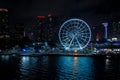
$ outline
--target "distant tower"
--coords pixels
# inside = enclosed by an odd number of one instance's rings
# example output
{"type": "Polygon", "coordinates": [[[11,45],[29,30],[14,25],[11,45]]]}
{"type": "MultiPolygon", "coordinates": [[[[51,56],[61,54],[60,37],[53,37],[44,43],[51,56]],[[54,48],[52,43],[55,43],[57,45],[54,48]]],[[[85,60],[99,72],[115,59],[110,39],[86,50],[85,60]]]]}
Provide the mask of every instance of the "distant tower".
{"type": "Polygon", "coordinates": [[[106,22],[101,24],[104,26],[105,30],[105,36],[103,36],[107,39],[108,38],[107,31],[108,23],[106,22]]]}
{"type": "Polygon", "coordinates": [[[3,34],[7,34],[9,30],[8,29],[8,9],[2,8],[0,8],[0,33],[3,34]]]}

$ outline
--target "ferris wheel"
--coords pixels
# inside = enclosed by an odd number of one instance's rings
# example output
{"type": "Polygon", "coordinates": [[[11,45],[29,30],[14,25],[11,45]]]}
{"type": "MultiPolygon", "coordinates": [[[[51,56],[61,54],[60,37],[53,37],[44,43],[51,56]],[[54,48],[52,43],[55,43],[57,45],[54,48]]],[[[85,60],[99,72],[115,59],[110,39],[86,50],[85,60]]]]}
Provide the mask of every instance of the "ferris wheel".
{"type": "Polygon", "coordinates": [[[59,39],[63,47],[67,50],[80,50],[86,47],[89,43],[91,39],[91,31],[89,25],[84,21],[80,19],[74,18],[75,19],[70,19],[64,22],[61,26],[59,32],[59,39]]]}

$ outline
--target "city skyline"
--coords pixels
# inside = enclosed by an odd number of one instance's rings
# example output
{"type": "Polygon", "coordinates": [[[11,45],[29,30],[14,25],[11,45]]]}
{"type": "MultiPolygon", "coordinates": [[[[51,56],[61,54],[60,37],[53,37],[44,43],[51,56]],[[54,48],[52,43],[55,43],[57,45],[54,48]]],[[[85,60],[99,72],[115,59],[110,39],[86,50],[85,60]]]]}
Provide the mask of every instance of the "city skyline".
{"type": "Polygon", "coordinates": [[[19,1],[15,0],[11,1],[7,0],[0,0],[1,1],[0,6],[2,8],[7,8],[9,11],[9,20],[10,24],[21,23],[28,24],[32,22],[33,21],[35,21],[36,17],[36,16],[41,15],[47,16],[50,13],[54,15],[54,16],[66,18],[72,18],[77,17],[75,18],[80,18],[86,21],[92,26],[97,25],[105,21],[110,21],[119,20],[120,16],[119,14],[120,12],[119,6],[120,7],[117,1],[107,0],[67,0],[63,1],[59,0],[58,1],[40,0],[41,1],[37,0],[35,1],[31,0],[27,1],[29,0],[24,1],[24,0],[19,1]]]}

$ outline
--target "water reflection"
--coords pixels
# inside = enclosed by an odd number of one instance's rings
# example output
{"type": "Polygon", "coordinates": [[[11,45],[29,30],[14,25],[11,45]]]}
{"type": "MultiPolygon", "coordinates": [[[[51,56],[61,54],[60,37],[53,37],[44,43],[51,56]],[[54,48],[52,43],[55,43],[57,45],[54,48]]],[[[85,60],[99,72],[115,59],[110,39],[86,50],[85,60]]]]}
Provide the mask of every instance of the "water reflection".
{"type": "Polygon", "coordinates": [[[105,62],[105,68],[106,70],[109,69],[111,63],[110,59],[106,59],[105,62]]]}
{"type": "Polygon", "coordinates": [[[78,65],[77,66],[78,62],[78,57],[74,57],[73,60],[74,58],[74,66],[75,70],[76,68],[78,65]]]}
{"type": "Polygon", "coordinates": [[[120,80],[120,60],[102,59],[95,59],[91,57],[82,57],[64,56],[45,56],[33,57],[23,56],[19,57],[15,56],[0,56],[0,74],[2,74],[0,77],[0,79],[2,79],[1,76],[9,76],[4,78],[3,80],[39,80],[120,80]]]}
{"type": "Polygon", "coordinates": [[[20,79],[28,79],[26,80],[30,79],[33,80],[37,78],[37,76],[40,77],[40,76],[46,74],[44,73],[47,69],[48,65],[47,66],[48,58],[46,57],[33,57],[23,56],[22,58],[21,56],[21,61],[19,66],[20,68],[20,79]]]}
{"type": "Polygon", "coordinates": [[[106,59],[105,64],[105,74],[106,74],[105,78],[108,79],[110,78],[112,80],[119,80],[118,77],[118,73],[120,73],[118,70],[120,70],[120,68],[118,64],[119,64],[118,60],[116,60],[106,59]]]}
{"type": "Polygon", "coordinates": [[[9,60],[10,56],[9,58],[9,55],[1,55],[0,58],[1,59],[6,61],[9,60]]]}
{"type": "Polygon", "coordinates": [[[73,80],[71,79],[76,80],[80,80],[78,79],[82,80],[86,80],[85,79],[89,80],[93,80],[94,76],[93,78],[94,73],[92,64],[93,64],[92,58],[80,57],[60,57],[59,60],[59,64],[57,65],[62,65],[58,67],[59,70],[57,71],[61,73],[59,73],[59,78],[60,80],[63,79],[69,80],[69,79],[73,80]]]}

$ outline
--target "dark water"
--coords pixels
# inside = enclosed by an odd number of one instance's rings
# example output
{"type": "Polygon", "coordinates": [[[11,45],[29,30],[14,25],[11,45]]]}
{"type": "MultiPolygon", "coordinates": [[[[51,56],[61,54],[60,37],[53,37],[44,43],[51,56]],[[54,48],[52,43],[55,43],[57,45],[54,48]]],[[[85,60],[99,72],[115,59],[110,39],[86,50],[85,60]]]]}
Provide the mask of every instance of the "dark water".
{"type": "Polygon", "coordinates": [[[0,58],[0,80],[120,80],[120,59],[101,59],[90,57],[81,57],[63,56],[50,56],[32,57],[23,56],[19,57],[15,56],[1,55],[0,58]]]}

